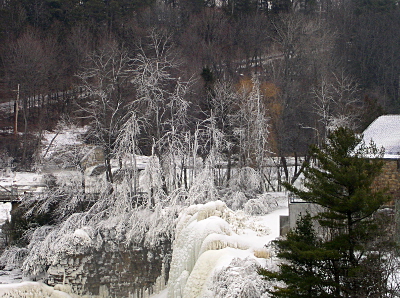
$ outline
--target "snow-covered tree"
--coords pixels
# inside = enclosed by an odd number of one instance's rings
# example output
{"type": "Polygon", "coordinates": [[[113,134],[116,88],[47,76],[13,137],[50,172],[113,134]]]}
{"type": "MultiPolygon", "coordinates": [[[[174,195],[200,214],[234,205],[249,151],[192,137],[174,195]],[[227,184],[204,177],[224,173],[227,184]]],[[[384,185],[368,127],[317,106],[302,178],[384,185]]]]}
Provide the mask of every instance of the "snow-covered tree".
{"type": "Polygon", "coordinates": [[[130,195],[136,195],[138,190],[138,181],[137,158],[137,154],[139,150],[138,143],[138,139],[141,129],[143,126],[142,120],[138,118],[137,114],[133,110],[126,115],[127,120],[125,122],[122,126],[120,130],[116,140],[116,144],[114,149],[114,153],[120,160],[120,167],[124,170],[125,178],[128,178],[130,182],[129,191],[130,195]]]}
{"type": "Polygon", "coordinates": [[[78,75],[82,82],[84,90],[86,91],[89,101],[80,105],[82,111],[91,122],[90,136],[103,148],[105,156],[106,177],[108,182],[113,183],[113,177],[111,167],[111,160],[114,146],[119,132],[122,126],[129,104],[132,100],[127,93],[127,87],[130,83],[131,65],[132,61],[125,49],[120,48],[115,42],[111,41],[95,52],[91,53],[88,57],[87,65],[78,75]]]}
{"type": "Polygon", "coordinates": [[[243,81],[240,87],[239,92],[241,98],[240,109],[236,117],[238,125],[234,133],[236,133],[240,141],[240,167],[250,166],[258,170],[261,176],[264,167],[270,152],[268,144],[269,126],[269,122],[268,111],[265,105],[263,95],[260,89],[260,83],[258,78],[254,76],[251,81],[243,81]]]}
{"type": "Polygon", "coordinates": [[[170,99],[175,90],[180,94],[179,88],[174,88],[180,79],[174,76],[173,71],[177,69],[180,63],[177,53],[174,49],[172,42],[171,36],[163,32],[159,32],[154,28],[148,37],[149,43],[139,45],[139,52],[133,60],[133,83],[136,89],[137,95],[137,105],[144,114],[146,119],[149,119],[150,127],[146,127],[149,135],[149,139],[154,138],[157,145],[156,150],[156,154],[160,154],[161,149],[158,142],[162,137],[165,132],[164,127],[169,108],[175,107],[175,105],[166,106],[170,103],[170,99]]]}
{"type": "Polygon", "coordinates": [[[347,127],[354,130],[357,128],[357,124],[360,113],[359,104],[360,104],[359,93],[359,86],[356,80],[342,71],[340,74],[333,73],[331,77],[323,77],[320,82],[318,88],[313,88],[314,100],[314,111],[318,117],[319,124],[320,129],[316,128],[318,132],[318,143],[320,144],[325,141],[330,130],[334,130],[340,127],[347,127]]]}
{"type": "Polygon", "coordinates": [[[236,126],[235,119],[235,115],[238,111],[239,107],[239,97],[232,82],[223,80],[219,80],[214,84],[213,88],[210,92],[209,100],[210,110],[209,124],[212,129],[217,129],[219,132],[220,141],[218,143],[218,149],[223,156],[227,163],[226,176],[226,182],[228,183],[231,177],[233,156],[238,150],[238,139],[234,134],[234,130],[236,126]]]}

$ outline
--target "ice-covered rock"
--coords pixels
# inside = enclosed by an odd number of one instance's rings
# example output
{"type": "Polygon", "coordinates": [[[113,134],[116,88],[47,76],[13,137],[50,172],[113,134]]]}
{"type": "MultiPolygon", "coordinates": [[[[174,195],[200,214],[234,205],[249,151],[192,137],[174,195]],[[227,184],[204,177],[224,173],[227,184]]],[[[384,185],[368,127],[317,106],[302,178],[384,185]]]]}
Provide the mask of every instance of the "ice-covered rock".
{"type": "Polygon", "coordinates": [[[168,298],[192,298],[211,297],[208,289],[212,287],[213,277],[221,268],[229,265],[233,259],[253,259],[255,263],[260,264],[264,262],[257,258],[264,258],[270,256],[264,245],[267,241],[265,237],[269,232],[268,227],[257,232],[252,229],[258,225],[251,217],[240,211],[236,212],[232,211],[221,200],[204,204],[192,205],[180,213],[176,230],[168,287],[168,298]]]}

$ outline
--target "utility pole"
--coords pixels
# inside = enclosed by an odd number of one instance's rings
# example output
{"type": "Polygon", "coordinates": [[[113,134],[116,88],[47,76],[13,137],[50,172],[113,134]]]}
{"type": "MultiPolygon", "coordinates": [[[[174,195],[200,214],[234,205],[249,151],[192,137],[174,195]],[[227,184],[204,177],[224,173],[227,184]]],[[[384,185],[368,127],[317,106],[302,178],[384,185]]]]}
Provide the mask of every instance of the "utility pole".
{"type": "Polygon", "coordinates": [[[15,115],[14,130],[14,134],[16,138],[18,131],[18,120],[19,104],[20,89],[20,85],[19,83],[16,92],[17,90],[17,95],[15,105],[15,115]]]}

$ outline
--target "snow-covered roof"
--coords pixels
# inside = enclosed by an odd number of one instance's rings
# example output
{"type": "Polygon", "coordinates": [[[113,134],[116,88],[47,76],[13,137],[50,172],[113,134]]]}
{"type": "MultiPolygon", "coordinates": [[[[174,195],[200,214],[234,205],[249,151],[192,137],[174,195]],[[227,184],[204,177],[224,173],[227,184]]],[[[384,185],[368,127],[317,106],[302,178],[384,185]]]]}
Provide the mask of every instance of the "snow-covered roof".
{"type": "Polygon", "coordinates": [[[368,144],[371,140],[375,143],[378,148],[385,148],[384,158],[391,159],[400,159],[400,115],[385,115],[379,117],[371,123],[363,133],[363,137],[364,141],[368,144]]]}

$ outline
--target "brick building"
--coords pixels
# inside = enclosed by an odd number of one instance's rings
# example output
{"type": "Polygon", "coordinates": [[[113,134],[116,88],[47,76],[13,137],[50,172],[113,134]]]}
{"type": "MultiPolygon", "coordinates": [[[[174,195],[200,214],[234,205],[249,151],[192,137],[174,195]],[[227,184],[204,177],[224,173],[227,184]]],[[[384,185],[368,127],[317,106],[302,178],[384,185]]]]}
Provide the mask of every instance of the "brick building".
{"type": "MultiPolygon", "coordinates": [[[[400,244],[400,115],[385,115],[379,117],[364,131],[363,136],[364,141],[368,145],[372,140],[378,148],[384,148],[384,156],[383,154],[384,165],[381,173],[375,181],[375,187],[386,187],[394,200],[389,204],[396,207],[393,209],[396,213],[396,238],[400,244]]],[[[284,235],[288,228],[294,228],[297,220],[301,214],[308,212],[311,214],[316,214],[321,211],[321,208],[312,203],[302,201],[295,198],[289,199],[289,214],[288,218],[281,218],[281,233],[284,235]]]]}

